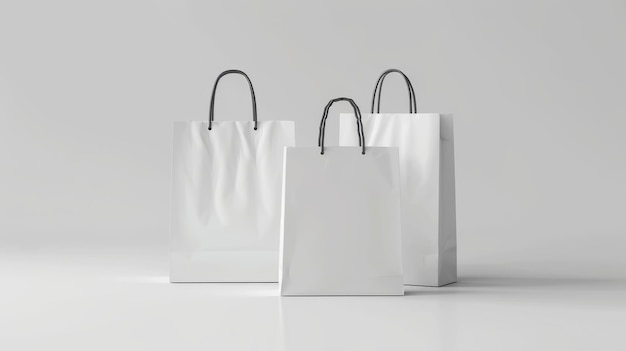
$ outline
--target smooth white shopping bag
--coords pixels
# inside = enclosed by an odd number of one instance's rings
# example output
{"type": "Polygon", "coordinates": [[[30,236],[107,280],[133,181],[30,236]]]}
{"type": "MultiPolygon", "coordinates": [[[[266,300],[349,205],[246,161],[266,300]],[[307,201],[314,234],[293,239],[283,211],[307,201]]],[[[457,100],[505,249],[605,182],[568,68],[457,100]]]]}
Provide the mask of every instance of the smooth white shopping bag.
{"type": "MultiPolygon", "coordinates": [[[[414,90],[408,78],[400,71],[393,69],[383,73],[377,83],[372,103],[372,114],[363,114],[362,121],[367,146],[399,146],[402,211],[403,252],[405,283],[410,285],[441,286],[455,282],[457,278],[455,192],[453,118],[450,114],[417,113],[414,90]],[[393,71],[403,75],[408,85],[410,96],[410,113],[380,113],[380,94],[385,76],[393,71]],[[374,104],[378,90],[378,106],[375,113],[374,104]]],[[[340,146],[358,145],[358,140],[352,114],[342,114],[340,121],[340,146]]]]}
{"type": "MultiPolygon", "coordinates": [[[[330,101],[326,108],[320,128],[320,147],[285,147],[282,229],[281,234],[280,290],[282,295],[403,295],[403,286],[400,217],[399,171],[398,150],[394,147],[324,147],[324,131],[328,110],[335,101],[347,101],[351,103],[357,117],[355,125],[360,124],[358,108],[351,99],[339,98],[330,101]]],[[[353,132],[362,140],[362,130],[353,132]]]]}
{"type": "Polygon", "coordinates": [[[216,80],[212,95],[209,121],[174,122],[174,133],[172,185],[170,277],[171,282],[278,282],[278,250],[280,227],[283,150],[285,146],[294,146],[294,123],[290,121],[257,121],[255,95],[249,78],[242,71],[230,70],[222,73],[216,80]],[[216,88],[220,78],[229,73],[242,74],[248,81],[252,95],[253,121],[213,121],[213,111],[216,88]]]}

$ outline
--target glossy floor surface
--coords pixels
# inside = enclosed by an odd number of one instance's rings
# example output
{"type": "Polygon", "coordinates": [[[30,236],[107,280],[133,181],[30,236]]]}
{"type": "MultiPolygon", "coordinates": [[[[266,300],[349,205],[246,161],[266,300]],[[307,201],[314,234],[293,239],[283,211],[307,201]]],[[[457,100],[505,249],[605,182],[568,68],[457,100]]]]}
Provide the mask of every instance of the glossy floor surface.
{"type": "Polygon", "coordinates": [[[279,297],[276,284],[169,284],[167,276],[167,253],[165,249],[128,248],[48,247],[29,249],[15,247],[2,250],[0,257],[0,345],[6,350],[374,350],[626,350],[626,279],[623,262],[573,263],[569,262],[502,262],[497,264],[477,263],[460,265],[460,282],[441,288],[408,288],[404,297],[279,297]]]}

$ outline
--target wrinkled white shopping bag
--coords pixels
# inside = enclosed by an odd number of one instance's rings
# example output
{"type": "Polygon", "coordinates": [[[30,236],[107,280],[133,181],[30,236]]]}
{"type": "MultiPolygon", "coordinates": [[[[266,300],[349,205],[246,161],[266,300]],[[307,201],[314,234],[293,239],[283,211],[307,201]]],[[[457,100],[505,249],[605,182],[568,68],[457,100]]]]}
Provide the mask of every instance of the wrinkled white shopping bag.
{"type": "Polygon", "coordinates": [[[249,80],[253,101],[253,121],[212,121],[215,92],[219,79],[226,74],[237,73],[246,76],[243,72],[231,70],[221,74],[215,84],[211,105],[211,116],[209,121],[175,122],[172,181],[170,278],[171,282],[278,282],[278,247],[279,241],[283,154],[285,146],[295,146],[294,121],[257,121],[254,92],[249,80]]]}

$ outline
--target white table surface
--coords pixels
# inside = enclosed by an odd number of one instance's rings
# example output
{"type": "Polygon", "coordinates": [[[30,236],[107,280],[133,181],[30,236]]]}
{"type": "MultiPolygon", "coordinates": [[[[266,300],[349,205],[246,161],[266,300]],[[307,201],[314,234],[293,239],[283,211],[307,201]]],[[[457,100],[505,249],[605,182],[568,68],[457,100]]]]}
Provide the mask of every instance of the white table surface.
{"type": "Polygon", "coordinates": [[[109,247],[102,248],[49,246],[32,248],[13,246],[0,251],[0,350],[360,350],[626,350],[626,279],[623,262],[601,262],[515,261],[460,264],[460,282],[441,288],[408,288],[404,297],[279,297],[277,284],[169,284],[167,274],[167,252],[165,248],[109,247]]]}

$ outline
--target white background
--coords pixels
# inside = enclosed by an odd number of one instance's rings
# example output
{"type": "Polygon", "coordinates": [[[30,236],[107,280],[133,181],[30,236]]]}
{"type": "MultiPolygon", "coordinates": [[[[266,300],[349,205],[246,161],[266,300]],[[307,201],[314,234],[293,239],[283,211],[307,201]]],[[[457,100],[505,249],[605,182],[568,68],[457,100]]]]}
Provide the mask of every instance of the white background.
{"type": "MultiPolygon", "coordinates": [[[[626,323],[626,223],[624,216],[626,193],[626,1],[574,1],[308,1],[1,1],[0,5],[0,342],[12,349],[54,348],[171,347],[179,345],[219,349],[333,349],[378,349],[402,345],[438,349],[555,349],[625,349],[619,325],[626,323]],[[389,67],[400,68],[413,80],[420,112],[455,113],[459,283],[442,289],[416,289],[403,299],[280,299],[273,286],[170,285],[166,283],[172,129],[174,120],[206,120],[214,78],[224,69],[237,68],[249,73],[257,93],[259,120],[295,120],[298,145],[314,145],[323,107],[333,97],[350,96],[367,112],[377,75],[389,67]]],[[[222,80],[216,107],[217,120],[252,118],[246,83],[239,76],[222,80]]],[[[382,110],[400,113],[408,108],[406,89],[398,77],[387,79],[382,110]]],[[[327,141],[336,141],[338,122],[329,120],[327,141]]],[[[332,113],[349,112],[349,106],[337,106],[332,113]]]]}

